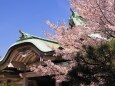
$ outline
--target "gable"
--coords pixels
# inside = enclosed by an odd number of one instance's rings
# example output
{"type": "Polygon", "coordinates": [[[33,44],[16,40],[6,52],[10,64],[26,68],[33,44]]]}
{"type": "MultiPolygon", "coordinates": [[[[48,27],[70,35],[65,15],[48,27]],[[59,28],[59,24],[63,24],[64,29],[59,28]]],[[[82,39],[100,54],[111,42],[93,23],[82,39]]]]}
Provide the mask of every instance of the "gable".
{"type": "Polygon", "coordinates": [[[41,38],[29,35],[29,34],[23,32],[19,32],[21,33],[21,37],[20,38],[17,42],[10,46],[10,47],[7,52],[5,56],[0,62],[0,70],[7,68],[17,68],[19,70],[24,70],[28,67],[26,66],[29,66],[36,63],[41,63],[41,61],[51,59],[55,59],[55,57],[53,57],[53,49],[55,49],[59,47],[59,44],[58,43],[54,41],[41,38]]]}
{"type": "Polygon", "coordinates": [[[19,43],[19,42],[11,46],[7,53],[5,57],[0,63],[0,69],[3,69],[11,67],[12,68],[17,68],[19,70],[26,70],[24,69],[28,67],[26,66],[29,66],[35,63],[37,63],[37,64],[44,60],[53,59],[55,59],[52,54],[53,54],[52,49],[45,44],[44,45],[41,41],[42,44],[41,45],[39,41],[38,40],[36,45],[34,42],[24,41],[22,42],[19,43]]]}

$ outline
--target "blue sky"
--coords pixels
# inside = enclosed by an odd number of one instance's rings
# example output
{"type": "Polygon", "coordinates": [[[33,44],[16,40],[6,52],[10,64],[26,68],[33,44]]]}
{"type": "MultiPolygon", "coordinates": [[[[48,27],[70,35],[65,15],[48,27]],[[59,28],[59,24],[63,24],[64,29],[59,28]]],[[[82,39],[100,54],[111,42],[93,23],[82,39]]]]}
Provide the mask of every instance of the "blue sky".
{"type": "Polygon", "coordinates": [[[45,21],[48,20],[49,20],[54,23],[57,23],[57,21],[64,20],[67,22],[69,18],[70,14],[69,8],[70,6],[69,0],[0,0],[0,55],[3,56],[4,56],[7,51],[7,50],[11,44],[15,43],[16,40],[18,40],[20,35],[18,31],[20,29],[27,33],[37,36],[41,37],[45,37],[43,33],[42,34],[43,29],[48,32],[50,32],[47,25],[46,25],[45,21]]]}

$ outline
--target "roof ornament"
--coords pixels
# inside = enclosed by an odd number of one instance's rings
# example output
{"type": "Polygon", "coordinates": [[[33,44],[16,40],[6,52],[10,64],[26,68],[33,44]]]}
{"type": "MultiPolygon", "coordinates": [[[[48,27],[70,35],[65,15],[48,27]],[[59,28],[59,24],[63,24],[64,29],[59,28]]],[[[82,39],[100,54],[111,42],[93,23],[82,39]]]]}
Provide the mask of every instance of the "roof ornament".
{"type": "Polygon", "coordinates": [[[29,39],[27,38],[32,38],[33,36],[24,32],[20,30],[19,29],[19,33],[21,34],[20,40],[29,39]]]}
{"type": "Polygon", "coordinates": [[[73,11],[71,7],[70,9],[71,13],[72,13],[69,19],[69,26],[70,28],[74,27],[78,25],[82,25],[85,24],[85,19],[83,17],[79,16],[77,12],[73,11]]]}

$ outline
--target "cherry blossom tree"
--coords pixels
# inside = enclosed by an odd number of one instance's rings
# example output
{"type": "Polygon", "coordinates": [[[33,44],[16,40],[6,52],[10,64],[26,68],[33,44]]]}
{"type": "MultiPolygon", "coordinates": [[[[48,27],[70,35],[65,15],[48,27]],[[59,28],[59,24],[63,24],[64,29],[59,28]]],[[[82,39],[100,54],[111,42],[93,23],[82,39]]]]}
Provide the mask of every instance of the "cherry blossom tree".
{"type": "Polygon", "coordinates": [[[71,82],[72,81],[78,82],[74,84],[79,86],[81,84],[88,84],[92,86],[100,85],[107,86],[111,84],[109,83],[113,83],[113,86],[115,85],[113,77],[115,72],[114,67],[115,65],[113,65],[115,57],[115,47],[114,49],[115,43],[115,0],[70,0],[72,10],[77,12],[78,16],[82,18],[83,19],[85,23],[80,25],[81,24],[77,24],[75,25],[76,22],[72,21],[74,22],[68,23],[72,25],[70,27],[63,23],[60,25],[51,24],[48,20],[47,23],[51,29],[53,29],[56,33],[55,35],[49,34],[47,34],[47,36],[57,41],[59,44],[61,48],[60,48],[54,51],[57,53],[54,55],[62,56],[64,59],[75,60],[77,61],[76,67],[74,67],[74,68],[69,74],[72,78],[71,82]],[[73,76],[71,75],[72,73],[73,75],[73,76]],[[74,23],[73,25],[71,24],[74,23]],[[111,77],[111,82],[110,80],[111,77]]]}
{"type": "Polygon", "coordinates": [[[105,41],[104,39],[92,39],[93,34],[95,34],[99,35],[98,38],[101,34],[101,37],[106,39],[115,38],[115,5],[115,1],[113,0],[70,0],[71,6],[71,8],[75,11],[86,21],[84,25],[78,25],[74,27],[69,27],[64,23],[59,26],[58,26],[47,21],[47,23],[50,27],[50,28],[55,30],[56,34],[54,35],[48,34],[49,37],[57,41],[63,49],[60,51],[61,50],[57,50],[58,53],[62,55],[63,55],[64,59],[65,57],[66,59],[76,55],[76,53],[83,51],[82,46],[85,45],[98,45],[105,41]],[[89,36],[90,35],[92,36],[89,36]]]}
{"type": "MultiPolygon", "coordinates": [[[[85,23],[81,24],[75,21],[75,17],[74,20],[71,22],[69,22],[69,25],[65,24],[64,22],[59,24],[60,25],[53,24],[49,21],[47,21],[48,26],[55,31],[55,34],[53,34],[47,33],[46,35],[50,38],[55,40],[59,43],[60,47],[61,48],[55,49],[55,56],[62,56],[62,58],[67,60],[76,61],[76,66],[73,66],[73,69],[67,71],[65,75],[68,73],[68,76],[71,77],[70,82],[72,81],[72,82],[71,86],[82,86],[86,85],[95,86],[110,86],[111,83],[114,83],[111,86],[115,86],[115,82],[114,78],[115,74],[115,67],[114,69],[115,63],[114,61],[115,57],[115,0],[70,0],[71,6],[72,7],[70,7],[73,12],[77,12],[77,16],[79,17],[74,16],[77,18],[81,18],[80,22],[82,21],[85,23]],[[111,77],[111,81],[110,79],[111,77]]],[[[54,65],[53,63],[52,67],[57,70],[58,68],[58,72],[62,72],[59,70],[68,70],[65,68],[60,67],[54,65]]],[[[37,69],[44,69],[44,68],[40,66],[37,68],[33,69],[31,69],[35,71],[37,69]]],[[[51,69],[47,69],[51,66],[47,66],[48,68],[46,69],[50,70],[51,69]]],[[[50,61],[51,63],[49,64],[52,64],[52,62],[50,61]]]]}

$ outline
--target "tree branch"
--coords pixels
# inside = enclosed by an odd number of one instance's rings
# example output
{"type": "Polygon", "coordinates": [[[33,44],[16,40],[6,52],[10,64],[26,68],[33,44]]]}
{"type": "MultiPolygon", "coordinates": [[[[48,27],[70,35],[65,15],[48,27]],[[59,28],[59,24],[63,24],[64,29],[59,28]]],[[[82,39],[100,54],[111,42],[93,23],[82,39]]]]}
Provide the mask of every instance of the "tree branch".
{"type": "Polygon", "coordinates": [[[100,6],[97,2],[96,0],[96,3],[98,7],[100,10],[100,11],[105,19],[110,25],[114,26],[114,24],[113,24],[107,19],[102,10],[100,6]]]}

